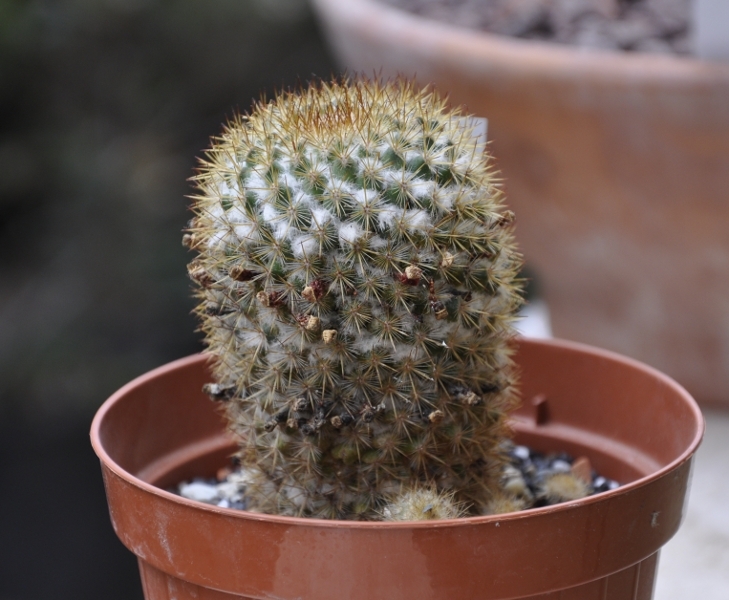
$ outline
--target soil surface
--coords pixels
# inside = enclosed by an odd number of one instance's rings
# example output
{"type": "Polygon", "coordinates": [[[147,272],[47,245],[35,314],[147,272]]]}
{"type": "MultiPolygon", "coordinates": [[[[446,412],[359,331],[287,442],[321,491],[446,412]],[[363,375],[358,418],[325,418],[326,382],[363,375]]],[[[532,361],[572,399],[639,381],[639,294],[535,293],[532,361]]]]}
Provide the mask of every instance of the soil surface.
{"type": "Polygon", "coordinates": [[[381,0],[386,3],[410,12],[440,21],[497,34],[520,38],[570,44],[588,48],[661,53],[691,54],[691,0],[381,0]]]}
{"type": "MultiPolygon", "coordinates": [[[[509,459],[503,470],[502,479],[503,497],[492,503],[490,514],[498,514],[557,504],[616,489],[620,484],[599,474],[593,469],[587,457],[573,457],[566,453],[544,454],[525,446],[504,442],[509,459]]],[[[218,470],[216,477],[207,479],[202,477],[187,481],[167,490],[189,499],[225,508],[244,510],[248,509],[247,491],[250,475],[246,469],[236,464],[218,470]]]]}

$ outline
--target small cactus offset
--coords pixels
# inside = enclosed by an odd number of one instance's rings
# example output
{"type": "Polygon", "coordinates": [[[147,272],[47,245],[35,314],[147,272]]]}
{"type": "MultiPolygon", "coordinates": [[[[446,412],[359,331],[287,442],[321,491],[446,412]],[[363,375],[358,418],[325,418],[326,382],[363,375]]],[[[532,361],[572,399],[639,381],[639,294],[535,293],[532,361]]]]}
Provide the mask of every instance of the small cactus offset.
{"type": "Polygon", "coordinates": [[[383,520],[390,521],[414,521],[451,519],[460,517],[467,514],[463,507],[453,501],[454,492],[441,492],[425,487],[420,487],[413,490],[404,490],[395,496],[394,500],[386,505],[383,510],[383,520]]]}
{"type": "Polygon", "coordinates": [[[356,80],[316,84],[299,92],[283,93],[230,123],[208,151],[195,179],[194,214],[183,241],[198,254],[188,266],[200,301],[197,311],[217,380],[205,390],[223,403],[233,431],[240,437],[240,462],[250,475],[247,497],[251,509],[268,513],[344,519],[378,519],[397,491],[431,490],[480,515],[496,494],[504,458],[500,442],[508,432],[506,416],[515,403],[514,375],[510,358],[514,316],[521,302],[517,273],[522,263],[512,237],[513,214],[504,209],[495,178],[469,120],[432,92],[418,90],[409,82],[356,80]]]}

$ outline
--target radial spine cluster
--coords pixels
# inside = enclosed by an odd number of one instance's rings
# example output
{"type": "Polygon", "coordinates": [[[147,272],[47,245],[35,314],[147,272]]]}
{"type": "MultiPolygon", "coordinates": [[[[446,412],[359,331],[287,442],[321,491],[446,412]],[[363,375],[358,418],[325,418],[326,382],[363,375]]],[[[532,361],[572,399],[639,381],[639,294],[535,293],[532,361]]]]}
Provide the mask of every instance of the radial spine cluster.
{"type": "Polygon", "coordinates": [[[216,381],[205,386],[207,394],[223,403],[233,431],[240,437],[240,463],[250,473],[249,499],[252,509],[268,513],[347,519],[377,519],[392,494],[421,487],[448,493],[475,514],[481,513],[494,495],[504,458],[499,442],[507,432],[506,415],[516,402],[511,357],[514,314],[521,302],[517,273],[521,262],[512,238],[513,213],[506,211],[482,142],[473,133],[473,121],[430,92],[417,90],[411,82],[356,80],[315,84],[303,91],[282,93],[232,121],[208,151],[194,180],[198,189],[184,243],[197,253],[188,268],[200,301],[197,309],[216,381]]]}

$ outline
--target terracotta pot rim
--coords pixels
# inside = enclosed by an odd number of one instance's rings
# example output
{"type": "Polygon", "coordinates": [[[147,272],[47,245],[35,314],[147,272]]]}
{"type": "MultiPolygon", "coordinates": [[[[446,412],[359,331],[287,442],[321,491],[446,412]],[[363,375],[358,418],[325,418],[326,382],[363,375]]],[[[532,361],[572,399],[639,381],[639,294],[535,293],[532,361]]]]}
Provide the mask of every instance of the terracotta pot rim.
{"type": "Polygon", "coordinates": [[[383,31],[372,31],[372,37],[382,37],[395,30],[408,29],[409,43],[426,47],[430,50],[446,48],[471,60],[482,59],[492,63],[512,66],[519,65],[525,73],[538,77],[561,76],[571,79],[585,75],[594,77],[594,70],[599,69],[601,78],[620,80],[639,78],[646,84],[675,80],[678,84],[696,81],[711,85],[717,78],[729,84],[729,64],[684,56],[643,53],[626,53],[596,49],[581,49],[574,46],[534,40],[526,40],[474,30],[452,24],[442,23],[375,0],[311,0],[321,12],[337,12],[343,20],[375,19],[379,14],[383,31]]]}
{"type": "Polygon", "coordinates": [[[665,374],[643,363],[610,351],[597,348],[581,343],[563,340],[540,340],[530,339],[528,343],[544,346],[553,346],[589,354],[620,362],[647,373],[673,388],[686,402],[698,426],[694,437],[681,455],[655,472],[612,490],[593,495],[583,499],[566,502],[557,505],[537,508],[511,513],[434,521],[409,522],[353,521],[280,516],[219,507],[187,499],[139,479],[116,463],[106,451],[100,437],[100,427],[106,415],[116,403],[124,398],[130,389],[136,387],[145,381],[205,359],[203,354],[196,354],[173,361],[137,377],[115,392],[98,410],[93,420],[90,433],[92,446],[102,462],[120,478],[144,491],[181,505],[209,512],[242,519],[302,525],[324,528],[355,528],[359,529],[456,527],[479,523],[510,521],[567,511],[577,507],[596,503],[631,492],[664,476],[691,459],[702,439],[705,427],[704,419],[697,404],[684,388],[665,374]]]}

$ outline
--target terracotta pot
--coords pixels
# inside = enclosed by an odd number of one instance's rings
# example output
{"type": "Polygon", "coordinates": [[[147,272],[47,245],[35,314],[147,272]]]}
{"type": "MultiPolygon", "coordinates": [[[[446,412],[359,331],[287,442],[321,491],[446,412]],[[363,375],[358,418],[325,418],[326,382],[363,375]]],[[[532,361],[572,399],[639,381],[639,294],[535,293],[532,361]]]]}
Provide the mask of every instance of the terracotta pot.
{"type": "Polygon", "coordinates": [[[514,419],[517,440],[543,451],[563,450],[588,457],[599,472],[624,483],[621,488],[578,501],[506,515],[420,523],[367,523],[276,517],[214,507],[180,498],[164,489],[192,476],[210,475],[223,465],[234,447],[212,402],[199,391],[209,377],[203,357],[195,356],[169,364],[135,380],[113,395],[99,410],[91,430],[92,443],[101,460],[112,523],[123,543],[138,556],[146,600],[221,600],[231,598],[326,600],[490,600],[511,598],[597,600],[649,600],[652,596],[659,549],[674,535],[682,518],[693,455],[704,431],[700,412],[688,393],[667,377],[641,364],[610,353],[571,343],[522,341],[518,353],[525,404],[514,419]]]}
{"type": "Polygon", "coordinates": [[[518,219],[517,236],[529,263],[541,277],[557,335],[606,347],[650,363],[676,378],[701,402],[729,404],[729,96],[729,65],[669,56],[586,51],[566,46],[517,40],[451,26],[406,13],[372,0],[312,0],[325,34],[341,64],[356,72],[413,75],[449,94],[453,104],[466,104],[471,112],[489,118],[489,138],[506,182],[508,200],[518,219]]]}

